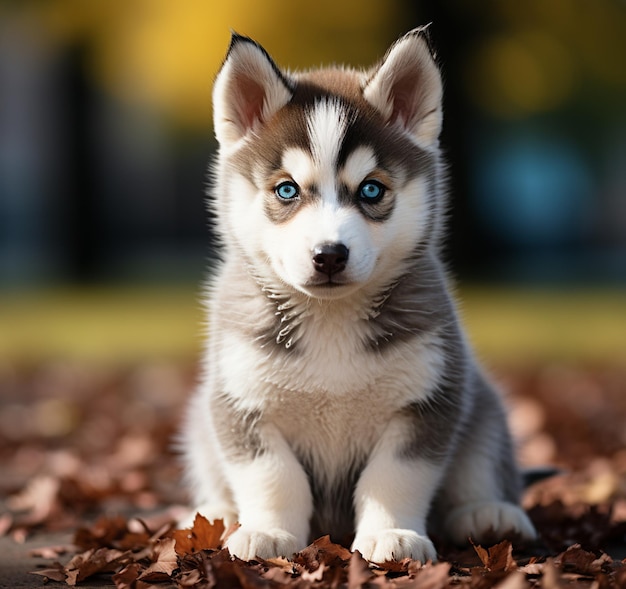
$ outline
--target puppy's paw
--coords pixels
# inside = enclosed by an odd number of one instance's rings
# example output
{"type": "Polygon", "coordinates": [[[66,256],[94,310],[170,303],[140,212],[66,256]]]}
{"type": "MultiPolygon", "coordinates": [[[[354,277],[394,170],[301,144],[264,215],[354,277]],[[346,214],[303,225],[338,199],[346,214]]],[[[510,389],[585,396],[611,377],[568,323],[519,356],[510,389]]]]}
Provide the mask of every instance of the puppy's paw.
{"type": "Polygon", "coordinates": [[[537,535],[533,525],[524,511],[517,505],[511,503],[495,501],[491,502],[480,502],[464,505],[453,510],[446,519],[445,528],[449,538],[458,545],[465,544],[470,537],[477,542],[488,541],[498,541],[511,536],[518,536],[526,540],[534,540],[537,535]]]}
{"type": "Polygon", "coordinates": [[[298,545],[297,537],[282,529],[272,529],[268,531],[262,531],[241,527],[228,538],[226,545],[232,555],[246,561],[252,560],[256,557],[264,559],[279,557],[290,557],[299,549],[303,547],[298,545]]]}
{"type": "Polygon", "coordinates": [[[424,563],[429,560],[436,561],[437,555],[433,544],[429,538],[410,529],[385,529],[377,532],[364,534],[357,534],[352,546],[353,551],[358,550],[366,560],[376,563],[382,563],[395,560],[399,561],[405,558],[410,558],[424,563]]]}

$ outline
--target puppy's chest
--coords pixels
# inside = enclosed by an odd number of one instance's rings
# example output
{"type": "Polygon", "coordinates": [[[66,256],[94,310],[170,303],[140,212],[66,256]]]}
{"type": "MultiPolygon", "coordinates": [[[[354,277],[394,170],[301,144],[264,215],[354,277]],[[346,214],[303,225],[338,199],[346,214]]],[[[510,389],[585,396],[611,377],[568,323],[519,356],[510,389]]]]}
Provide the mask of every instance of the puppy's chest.
{"type": "Polygon", "coordinates": [[[294,350],[262,347],[241,332],[224,331],[218,349],[222,390],[241,408],[261,416],[261,421],[276,427],[310,473],[329,488],[365,461],[384,432],[408,404],[425,399],[435,390],[445,364],[440,340],[436,333],[413,339],[387,350],[385,354],[374,352],[363,345],[363,325],[344,316],[326,317],[317,324],[302,326],[307,328],[294,350]]]}
{"type": "Polygon", "coordinates": [[[279,429],[287,442],[304,462],[310,464],[314,471],[323,472],[325,477],[334,479],[370,453],[398,409],[399,399],[385,401],[385,390],[377,391],[373,388],[367,388],[360,391],[337,396],[327,394],[290,391],[278,391],[275,397],[266,400],[264,418],[279,429]]]}
{"type": "Polygon", "coordinates": [[[325,450],[331,453],[346,442],[367,452],[395,414],[411,403],[425,399],[433,390],[441,375],[442,355],[435,340],[408,342],[384,356],[363,348],[362,344],[347,333],[331,329],[327,334],[317,333],[318,339],[308,341],[303,338],[300,349],[289,352],[280,352],[269,355],[247,341],[227,347],[240,359],[230,358],[229,367],[239,366],[239,370],[230,370],[226,378],[228,393],[238,398],[238,405],[261,411],[265,419],[276,425],[292,445],[325,450]]]}

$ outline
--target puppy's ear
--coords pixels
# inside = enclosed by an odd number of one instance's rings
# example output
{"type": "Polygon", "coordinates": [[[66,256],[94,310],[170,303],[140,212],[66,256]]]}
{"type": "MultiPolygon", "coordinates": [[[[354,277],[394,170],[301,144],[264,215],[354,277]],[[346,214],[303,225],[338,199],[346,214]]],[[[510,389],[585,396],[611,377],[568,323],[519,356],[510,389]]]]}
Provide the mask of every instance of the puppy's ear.
{"type": "Polygon", "coordinates": [[[213,92],[214,126],[217,139],[223,145],[233,144],[268,119],[291,99],[293,92],[290,81],[279,69],[264,49],[252,39],[233,33],[230,46],[223,65],[216,79],[213,92]]]}
{"type": "Polygon", "coordinates": [[[373,69],[366,80],[363,92],[364,98],[380,112],[389,123],[399,125],[414,136],[419,144],[427,147],[435,144],[441,131],[442,117],[442,83],[440,73],[430,49],[426,35],[426,27],[421,27],[411,31],[399,39],[388,51],[381,64],[373,69]]]}

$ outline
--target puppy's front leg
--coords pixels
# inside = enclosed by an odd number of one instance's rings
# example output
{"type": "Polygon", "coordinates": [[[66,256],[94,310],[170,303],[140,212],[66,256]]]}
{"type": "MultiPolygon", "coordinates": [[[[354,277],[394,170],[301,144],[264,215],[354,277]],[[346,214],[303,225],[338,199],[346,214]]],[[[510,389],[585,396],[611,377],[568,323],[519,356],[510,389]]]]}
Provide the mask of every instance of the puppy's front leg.
{"type": "Polygon", "coordinates": [[[226,544],[232,554],[244,560],[250,560],[256,557],[269,558],[280,556],[290,556],[307,545],[310,518],[312,511],[312,496],[305,472],[281,434],[274,426],[266,425],[259,428],[258,434],[260,442],[254,456],[240,456],[230,461],[225,471],[238,511],[238,517],[241,527],[229,537],[226,544]]]}
{"type": "Polygon", "coordinates": [[[409,456],[402,447],[406,444],[406,422],[398,419],[390,423],[378,444],[360,478],[355,492],[356,534],[351,550],[357,550],[368,560],[379,563],[391,560],[400,560],[407,557],[424,562],[436,559],[436,551],[426,532],[426,520],[433,495],[439,483],[443,469],[441,465],[423,458],[409,456]]]}

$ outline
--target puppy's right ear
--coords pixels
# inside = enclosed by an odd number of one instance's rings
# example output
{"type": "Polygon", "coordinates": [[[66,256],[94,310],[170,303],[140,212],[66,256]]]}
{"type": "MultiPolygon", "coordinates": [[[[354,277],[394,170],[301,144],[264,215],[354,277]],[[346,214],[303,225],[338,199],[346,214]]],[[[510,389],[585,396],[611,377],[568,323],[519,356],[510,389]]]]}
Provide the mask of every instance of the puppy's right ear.
{"type": "Polygon", "coordinates": [[[380,112],[389,124],[394,124],[411,134],[416,141],[423,146],[429,147],[436,144],[441,130],[442,120],[442,82],[439,70],[429,47],[426,26],[414,29],[399,39],[388,51],[381,64],[374,69],[366,81],[363,91],[364,98],[380,112]]]}
{"type": "Polygon", "coordinates": [[[280,70],[265,50],[252,39],[233,33],[230,46],[222,67],[216,79],[213,92],[214,124],[215,133],[220,144],[227,146],[235,143],[266,121],[291,99],[293,92],[292,83],[280,70]]]}

